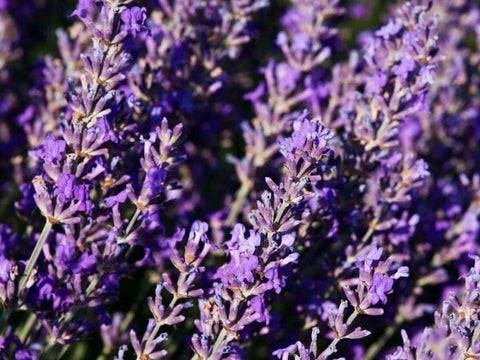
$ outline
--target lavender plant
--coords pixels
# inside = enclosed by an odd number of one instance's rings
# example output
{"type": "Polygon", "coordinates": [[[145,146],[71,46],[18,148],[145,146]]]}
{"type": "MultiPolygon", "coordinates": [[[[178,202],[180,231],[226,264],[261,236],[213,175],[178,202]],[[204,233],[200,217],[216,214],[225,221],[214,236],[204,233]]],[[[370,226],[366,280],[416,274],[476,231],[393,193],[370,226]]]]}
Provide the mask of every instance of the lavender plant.
{"type": "Polygon", "coordinates": [[[480,96],[480,6],[469,0],[416,0],[395,3],[328,0],[294,0],[282,2],[259,0],[80,0],[59,16],[64,22],[43,24],[57,44],[33,55],[29,47],[34,36],[22,21],[46,10],[39,2],[0,0],[0,290],[0,359],[257,359],[475,359],[480,357],[480,222],[480,96]],[[381,24],[365,31],[362,22],[381,24]],[[26,70],[34,60],[35,70],[26,70]]]}

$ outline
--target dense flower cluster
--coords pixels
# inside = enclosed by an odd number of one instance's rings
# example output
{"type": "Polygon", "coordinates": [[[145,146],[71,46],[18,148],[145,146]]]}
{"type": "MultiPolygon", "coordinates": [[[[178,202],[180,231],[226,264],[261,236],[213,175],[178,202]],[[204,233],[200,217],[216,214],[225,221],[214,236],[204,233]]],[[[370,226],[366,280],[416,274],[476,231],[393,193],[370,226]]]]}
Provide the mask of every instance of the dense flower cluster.
{"type": "MultiPolygon", "coordinates": [[[[31,47],[42,40],[31,23],[45,17],[50,8],[41,2],[0,0],[0,359],[182,359],[209,360],[232,359],[480,359],[480,5],[470,0],[357,1],[349,0],[78,0],[65,15],[57,8],[67,27],[56,29],[56,49],[47,44],[32,52],[31,47]]],[[[44,22],[46,38],[50,38],[58,21],[44,22]]]]}

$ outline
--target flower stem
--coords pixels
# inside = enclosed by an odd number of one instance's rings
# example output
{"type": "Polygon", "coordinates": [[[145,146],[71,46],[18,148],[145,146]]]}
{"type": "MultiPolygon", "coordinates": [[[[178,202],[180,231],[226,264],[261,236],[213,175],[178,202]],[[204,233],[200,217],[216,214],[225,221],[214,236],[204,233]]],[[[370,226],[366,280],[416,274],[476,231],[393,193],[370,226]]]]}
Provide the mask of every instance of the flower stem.
{"type": "Polygon", "coordinates": [[[207,358],[206,360],[211,360],[215,357],[214,356],[223,342],[227,334],[225,328],[222,328],[217,338],[212,350],[210,354],[207,358]]]}
{"type": "Polygon", "coordinates": [[[141,212],[140,209],[137,208],[127,227],[125,233],[125,237],[127,237],[130,233],[130,232],[136,221],[141,212]]]}
{"type": "Polygon", "coordinates": [[[19,334],[19,338],[22,343],[25,343],[29,335],[34,324],[36,319],[36,315],[33,312],[29,314],[29,315],[19,334]]]}
{"type": "Polygon", "coordinates": [[[247,196],[251,189],[252,185],[250,181],[244,181],[239,189],[236,194],[236,197],[229,213],[228,217],[226,221],[226,225],[229,227],[232,227],[236,220],[240,211],[243,202],[247,196]]]}
{"type": "MultiPolygon", "coordinates": [[[[121,240],[123,240],[127,238],[130,234],[130,232],[132,229],[138,218],[141,213],[141,209],[137,208],[126,229],[125,234],[121,240]]],[[[127,259],[130,257],[133,251],[134,247],[135,246],[131,245],[126,254],[125,257],[127,259]]]]}
{"type": "Polygon", "coordinates": [[[39,257],[41,251],[47,239],[51,229],[53,225],[48,221],[46,221],[41,233],[40,237],[36,244],[34,249],[30,257],[27,262],[27,267],[26,265],[25,271],[20,280],[17,295],[18,296],[20,295],[30,277],[34,267],[39,257]]]}
{"type": "Polygon", "coordinates": [[[376,358],[378,354],[382,349],[388,341],[395,333],[403,322],[401,316],[397,316],[393,325],[388,326],[386,330],[384,331],[382,336],[376,341],[370,345],[365,354],[363,360],[371,360],[376,358]]]}
{"type": "Polygon", "coordinates": [[[12,310],[5,308],[4,309],[1,316],[0,317],[0,334],[2,334],[4,327],[5,329],[8,322],[9,317],[12,312],[12,310]]]}

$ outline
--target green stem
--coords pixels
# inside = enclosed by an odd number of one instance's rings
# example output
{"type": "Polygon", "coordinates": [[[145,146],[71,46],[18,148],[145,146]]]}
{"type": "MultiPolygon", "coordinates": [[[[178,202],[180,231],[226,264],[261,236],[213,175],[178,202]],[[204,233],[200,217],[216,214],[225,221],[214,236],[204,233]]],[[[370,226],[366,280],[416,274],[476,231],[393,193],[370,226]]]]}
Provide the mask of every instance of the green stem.
{"type": "MultiPolygon", "coordinates": [[[[128,237],[134,225],[138,218],[141,213],[141,209],[140,211],[139,208],[137,208],[126,229],[125,234],[121,239],[120,241],[128,237]]],[[[125,257],[127,259],[130,257],[133,251],[134,247],[132,244],[127,251],[125,257]]]]}
{"type": "Polygon", "coordinates": [[[54,344],[52,343],[50,338],[49,338],[46,345],[42,350],[42,351],[39,355],[38,360],[47,360],[52,359],[54,344]]]}
{"type": "Polygon", "coordinates": [[[39,239],[36,244],[34,249],[27,263],[26,269],[20,280],[17,295],[18,296],[20,295],[30,277],[34,267],[39,257],[41,251],[47,239],[51,229],[53,225],[48,221],[46,221],[42,231],[39,239]]]}
{"type": "Polygon", "coordinates": [[[380,351],[395,333],[403,322],[404,318],[399,314],[395,318],[395,322],[387,328],[381,337],[376,341],[372,344],[370,346],[365,353],[364,360],[371,360],[375,359],[380,351]]]}
{"type": "Polygon", "coordinates": [[[141,212],[139,209],[140,208],[137,208],[134,214],[129,223],[125,232],[125,239],[130,233],[130,232],[136,221],[141,212]]]}
{"type": "Polygon", "coordinates": [[[364,235],[361,240],[360,246],[361,244],[360,250],[363,249],[364,246],[373,234],[375,230],[375,227],[373,226],[372,225],[364,235]]]}
{"type": "Polygon", "coordinates": [[[249,193],[252,185],[250,181],[244,181],[239,189],[236,194],[236,197],[230,211],[226,221],[226,225],[229,227],[232,227],[237,218],[243,203],[243,202],[249,193]]]}
{"type": "Polygon", "coordinates": [[[19,338],[22,343],[25,343],[35,322],[36,318],[36,316],[34,313],[30,313],[28,317],[19,334],[19,338]]]}
{"type": "Polygon", "coordinates": [[[0,334],[2,334],[4,329],[6,328],[10,314],[12,313],[12,310],[5,308],[4,309],[0,318],[0,334]]]}
{"type": "Polygon", "coordinates": [[[222,328],[217,338],[212,350],[210,354],[207,358],[206,360],[212,360],[214,355],[216,353],[223,342],[227,334],[225,328],[222,328]]]}
{"type": "Polygon", "coordinates": [[[378,354],[388,341],[395,333],[398,329],[400,325],[403,321],[397,316],[395,320],[395,323],[387,327],[387,328],[381,337],[376,341],[372,344],[370,346],[367,350],[363,358],[365,360],[372,360],[376,358],[378,354]]]}
{"type": "MultiPolygon", "coordinates": [[[[61,359],[65,354],[68,351],[69,347],[65,346],[64,346],[59,353],[57,357],[57,359],[61,359]]],[[[73,357],[76,358],[80,358],[78,357],[73,357]]]]}
{"type": "Polygon", "coordinates": [[[99,281],[99,276],[97,275],[95,275],[93,279],[89,285],[86,290],[86,297],[88,297],[93,291],[97,285],[99,281]]]}

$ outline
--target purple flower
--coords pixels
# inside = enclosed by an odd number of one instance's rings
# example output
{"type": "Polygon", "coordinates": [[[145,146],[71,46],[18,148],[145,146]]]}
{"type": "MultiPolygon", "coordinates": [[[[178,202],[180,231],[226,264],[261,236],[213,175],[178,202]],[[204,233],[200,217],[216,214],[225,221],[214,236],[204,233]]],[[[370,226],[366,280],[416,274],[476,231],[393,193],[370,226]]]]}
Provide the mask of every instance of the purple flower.
{"type": "Polygon", "coordinates": [[[68,201],[70,201],[74,199],[77,192],[76,178],[74,175],[66,174],[61,173],[58,177],[57,182],[57,187],[54,192],[54,195],[57,195],[58,203],[63,204],[68,201]]]}
{"type": "Polygon", "coordinates": [[[250,230],[247,238],[245,226],[241,224],[236,224],[233,229],[231,233],[231,239],[227,242],[228,250],[237,250],[243,254],[254,254],[257,248],[261,242],[261,238],[260,234],[254,231],[250,230]]]}
{"type": "Polygon", "coordinates": [[[300,76],[300,72],[292,67],[286,63],[282,63],[274,65],[272,62],[268,67],[274,67],[275,75],[277,83],[277,87],[281,94],[285,94],[285,95],[289,93],[295,89],[300,76]]]}
{"type": "Polygon", "coordinates": [[[125,202],[128,196],[128,190],[123,190],[118,193],[118,194],[107,197],[104,201],[106,207],[110,208],[118,204],[121,204],[125,202]]]}
{"type": "Polygon", "coordinates": [[[135,38],[137,34],[147,29],[145,24],[147,17],[146,13],[146,9],[142,7],[134,6],[135,7],[124,9],[120,16],[123,23],[122,26],[122,30],[128,32],[131,36],[135,38]]]}
{"type": "Polygon", "coordinates": [[[192,271],[197,271],[211,248],[211,245],[207,236],[208,224],[200,221],[194,221],[192,225],[184,246],[183,256],[182,257],[180,245],[184,242],[185,229],[178,229],[174,235],[167,240],[170,248],[169,258],[172,263],[180,272],[185,273],[192,271]]]}
{"type": "Polygon", "coordinates": [[[47,162],[56,164],[63,159],[64,153],[66,149],[66,144],[64,140],[56,140],[53,136],[48,136],[43,145],[38,148],[36,152],[40,158],[47,162]]]}
{"type": "Polygon", "coordinates": [[[251,299],[250,304],[251,309],[257,314],[259,314],[259,316],[257,320],[259,323],[266,323],[268,324],[270,316],[269,312],[266,305],[263,297],[259,296],[256,296],[251,299]]]}
{"type": "Polygon", "coordinates": [[[380,71],[367,78],[365,90],[367,94],[380,94],[387,83],[388,78],[387,74],[383,71],[380,71]]]}
{"type": "Polygon", "coordinates": [[[2,255],[0,255],[0,280],[5,283],[6,282],[7,282],[10,277],[9,273],[12,268],[12,266],[11,262],[2,255]]]}
{"type": "Polygon", "coordinates": [[[434,74],[435,68],[432,66],[423,66],[420,70],[420,77],[422,85],[433,84],[435,80],[434,79],[434,74]]]}
{"type": "Polygon", "coordinates": [[[80,17],[81,18],[86,18],[89,11],[90,13],[95,6],[96,0],[79,0],[75,11],[70,15],[73,16],[75,15],[80,17]]]}
{"type": "Polygon", "coordinates": [[[415,69],[416,65],[415,61],[412,59],[408,59],[404,58],[402,59],[401,59],[400,63],[392,67],[392,70],[394,74],[405,80],[406,80],[410,72],[411,72],[415,69]]]}
{"type": "Polygon", "coordinates": [[[401,30],[403,26],[402,24],[391,19],[389,19],[388,23],[375,32],[375,35],[383,38],[386,40],[394,36],[401,30]]]}
{"type": "Polygon", "coordinates": [[[371,268],[373,262],[380,260],[383,254],[383,249],[380,247],[376,247],[378,246],[374,245],[370,247],[369,246],[368,252],[365,252],[361,254],[358,254],[357,259],[357,264],[360,268],[362,266],[362,262],[367,268],[371,268]]]}
{"type": "Polygon", "coordinates": [[[230,253],[230,261],[219,269],[217,272],[217,277],[221,279],[224,284],[230,284],[235,287],[240,286],[244,283],[252,283],[255,278],[255,271],[259,265],[258,258],[254,255],[242,254],[237,250],[232,250],[230,253]]]}
{"type": "Polygon", "coordinates": [[[268,280],[267,284],[269,287],[274,289],[274,290],[277,294],[281,292],[281,290],[285,285],[285,277],[281,275],[280,270],[281,272],[280,267],[278,263],[273,263],[272,265],[267,268],[265,272],[265,276],[268,280]]]}
{"type": "Polygon", "coordinates": [[[293,127],[293,132],[290,137],[280,140],[280,146],[282,154],[286,157],[301,157],[307,155],[315,159],[318,159],[327,152],[327,141],[333,137],[332,133],[325,127],[323,125],[311,120],[305,118],[306,114],[294,122],[293,127]]]}
{"type": "Polygon", "coordinates": [[[479,253],[480,212],[479,93],[480,8],[473,0],[406,2],[371,13],[366,20],[390,19],[381,28],[356,34],[350,27],[349,17],[365,17],[365,6],[339,0],[292,0],[281,19],[267,19],[256,12],[267,5],[268,0],[148,0],[148,11],[131,0],[78,0],[70,28],[58,31],[58,51],[41,59],[29,92],[22,73],[32,15],[42,15],[41,1],[17,6],[0,0],[0,220],[12,223],[12,227],[0,225],[0,358],[16,359],[75,353],[77,343],[101,334],[103,346],[88,352],[119,360],[134,352],[137,358],[161,358],[172,348],[178,358],[232,360],[258,352],[249,344],[259,344],[258,354],[268,354],[274,337],[283,348],[272,353],[282,359],[378,358],[390,353],[401,328],[404,344],[389,359],[480,357],[480,259],[468,270],[468,254],[479,253]],[[277,46],[257,59],[240,47],[255,37],[264,44],[264,27],[278,29],[277,46]],[[15,204],[19,219],[10,208],[18,187],[24,198],[15,204]],[[308,340],[285,347],[293,336],[308,340]],[[234,167],[224,164],[224,154],[237,153],[229,158],[234,167]],[[411,343],[406,332],[417,332],[411,343]],[[432,322],[427,317],[439,305],[432,322]],[[347,2],[350,13],[340,7],[347,2]],[[145,319],[145,301],[150,312],[145,319]],[[183,311],[195,304],[195,311],[183,311]]]}
{"type": "Polygon", "coordinates": [[[370,298],[372,302],[370,303],[373,305],[377,304],[379,300],[384,304],[386,304],[387,300],[386,294],[392,291],[393,285],[393,279],[385,274],[375,273],[372,280],[372,283],[369,288],[369,292],[371,296],[370,298]]]}
{"type": "Polygon", "coordinates": [[[87,186],[82,184],[78,185],[76,177],[74,175],[66,174],[61,173],[58,177],[57,182],[57,187],[53,193],[56,197],[57,201],[57,204],[63,205],[67,202],[75,202],[77,205],[77,211],[89,211],[92,206],[91,202],[89,198],[87,186]]]}
{"type": "Polygon", "coordinates": [[[145,181],[143,187],[151,192],[152,197],[164,191],[164,184],[166,179],[167,173],[166,169],[161,168],[151,167],[147,172],[145,181]]]}

